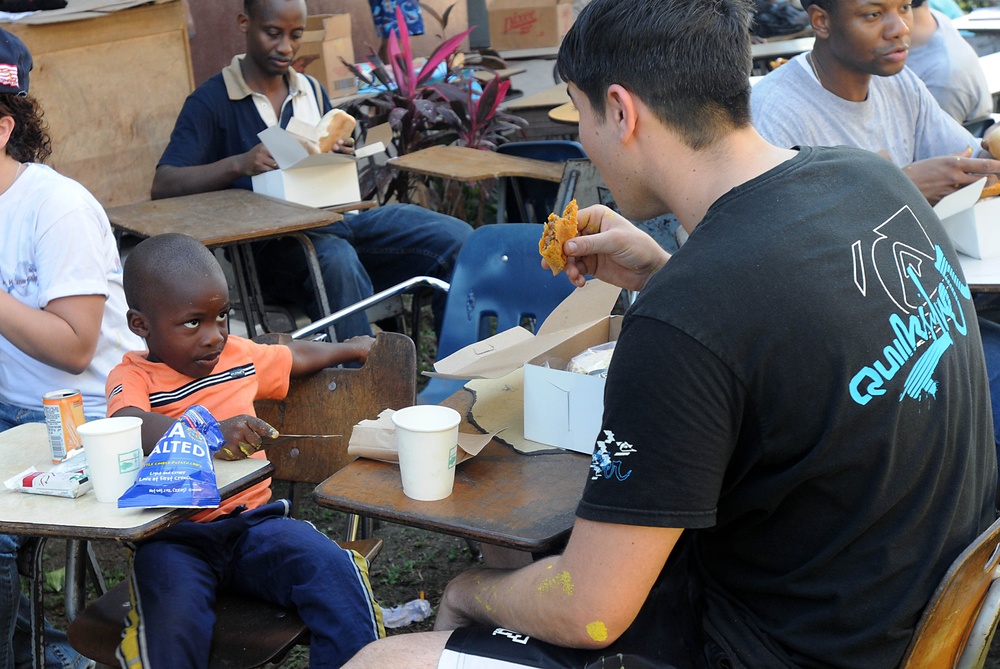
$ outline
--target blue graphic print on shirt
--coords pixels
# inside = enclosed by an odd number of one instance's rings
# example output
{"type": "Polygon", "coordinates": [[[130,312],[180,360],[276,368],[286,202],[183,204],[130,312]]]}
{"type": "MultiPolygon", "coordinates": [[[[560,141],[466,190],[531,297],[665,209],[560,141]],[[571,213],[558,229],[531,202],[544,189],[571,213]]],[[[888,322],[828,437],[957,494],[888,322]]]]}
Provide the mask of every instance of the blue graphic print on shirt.
{"type": "Polygon", "coordinates": [[[625,481],[632,473],[631,469],[623,474],[621,470],[622,461],[610,459],[614,457],[619,458],[628,456],[636,450],[629,442],[617,442],[612,431],[604,429],[604,440],[598,440],[592,458],[591,468],[594,473],[591,480],[596,480],[602,476],[607,479],[615,478],[619,481],[625,481]],[[611,445],[617,448],[613,455],[608,453],[611,445]]]}
{"type": "MultiPolygon", "coordinates": [[[[887,318],[890,333],[881,358],[874,360],[856,372],[849,383],[849,392],[854,402],[863,406],[887,392],[886,386],[905,367],[910,366],[897,400],[909,399],[920,400],[936,396],[937,384],[934,374],[943,356],[954,345],[953,332],[965,337],[969,329],[961,304],[962,299],[971,300],[971,291],[952,266],[939,246],[931,242],[924,229],[908,207],[904,207],[891,218],[875,229],[876,237],[870,248],[870,258],[876,279],[873,284],[882,287],[898,309],[887,318]]],[[[864,296],[868,291],[867,268],[862,242],[853,244],[855,284],[864,296]]]]}

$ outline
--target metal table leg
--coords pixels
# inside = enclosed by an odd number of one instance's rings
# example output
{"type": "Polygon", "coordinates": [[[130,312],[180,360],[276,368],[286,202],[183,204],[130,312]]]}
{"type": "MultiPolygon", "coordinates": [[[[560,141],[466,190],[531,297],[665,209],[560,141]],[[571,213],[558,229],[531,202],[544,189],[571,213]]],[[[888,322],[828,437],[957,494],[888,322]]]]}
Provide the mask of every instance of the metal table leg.
{"type": "Polygon", "coordinates": [[[71,621],[85,608],[87,591],[86,586],[87,575],[92,579],[98,597],[104,594],[108,589],[102,573],[98,564],[92,542],[84,540],[67,540],[67,546],[66,577],[64,587],[65,610],[67,619],[71,621]]]}
{"type": "MultiPolygon", "coordinates": [[[[311,279],[321,318],[330,315],[331,311],[317,254],[311,238],[305,233],[298,232],[288,235],[299,241],[305,254],[307,266],[309,270],[311,279]]],[[[329,341],[333,342],[338,341],[332,323],[327,332],[329,341]]]]}
{"type": "Polygon", "coordinates": [[[44,611],[42,573],[42,556],[45,543],[45,539],[40,537],[28,539],[20,549],[18,562],[21,570],[29,580],[30,594],[29,598],[30,604],[29,618],[31,622],[32,652],[32,669],[45,669],[44,611]]]}
{"type": "Polygon", "coordinates": [[[255,270],[255,266],[250,245],[246,243],[233,246],[231,257],[235,277],[237,294],[243,307],[244,317],[249,339],[257,335],[257,326],[260,325],[262,331],[267,332],[263,306],[260,295],[259,284],[255,270]]]}

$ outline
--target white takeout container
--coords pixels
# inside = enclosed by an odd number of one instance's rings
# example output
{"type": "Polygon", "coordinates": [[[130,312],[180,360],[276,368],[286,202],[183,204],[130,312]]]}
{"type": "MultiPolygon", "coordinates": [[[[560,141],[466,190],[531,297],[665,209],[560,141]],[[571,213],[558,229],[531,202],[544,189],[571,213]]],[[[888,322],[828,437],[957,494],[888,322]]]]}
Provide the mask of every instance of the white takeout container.
{"type": "Polygon", "coordinates": [[[958,251],[974,258],[988,258],[1000,256],[1000,197],[979,198],[986,181],[985,177],[941,199],[934,208],[952,242],[958,251]]]}
{"type": "Polygon", "coordinates": [[[357,202],[361,199],[357,164],[358,160],[385,151],[384,146],[380,141],[358,149],[353,156],[339,153],[309,154],[296,135],[315,141],[315,129],[292,118],[289,128],[295,129],[294,133],[276,126],[270,127],[258,134],[261,141],[275,159],[280,168],[252,176],[252,184],[254,192],[313,207],[325,207],[357,202]]]}
{"type": "Polygon", "coordinates": [[[587,454],[592,453],[602,421],[604,378],[565,371],[565,367],[573,356],[593,346],[616,340],[621,326],[621,316],[609,316],[621,292],[620,288],[595,280],[569,295],[549,316],[534,335],[521,327],[515,327],[468,346],[435,363],[435,372],[425,372],[428,376],[456,379],[499,378],[519,368],[524,367],[524,437],[529,440],[587,454]]]}

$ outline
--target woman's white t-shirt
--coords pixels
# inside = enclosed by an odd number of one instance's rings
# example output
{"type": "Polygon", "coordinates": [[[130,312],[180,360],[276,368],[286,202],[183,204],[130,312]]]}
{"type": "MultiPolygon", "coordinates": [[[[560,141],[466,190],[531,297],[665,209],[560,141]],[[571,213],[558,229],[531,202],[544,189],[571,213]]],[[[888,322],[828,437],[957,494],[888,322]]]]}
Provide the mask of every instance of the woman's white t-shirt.
{"type": "Polygon", "coordinates": [[[106,405],[105,382],[108,374],[127,351],[145,348],[142,340],[128,330],[125,317],[127,308],[124,296],[120,256],[107,216],[99,203],[83,186],[44,165],[29,163],[10,188],[0,196],[0,288],[30,307],[41,309],[57,298],[80,295],[102,295],[107,298],[97,349],[89,367],[79,376],[58,370],[23,353],[4,337],[0,336],[0,401],[26,408],[41,410],[43,393],[66,388],[81,390],[87,418],[103,417],[106,405]]]}

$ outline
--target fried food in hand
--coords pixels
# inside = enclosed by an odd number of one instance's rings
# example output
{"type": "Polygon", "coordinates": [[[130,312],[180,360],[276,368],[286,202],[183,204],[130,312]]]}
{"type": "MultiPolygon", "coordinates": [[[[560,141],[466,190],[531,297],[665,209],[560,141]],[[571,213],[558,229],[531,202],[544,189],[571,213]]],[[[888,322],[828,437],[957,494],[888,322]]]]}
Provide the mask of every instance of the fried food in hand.
{"type": "Polygon", "coordinates": [[[547,262],[553,274],[557,274],[563,270],[566,264],[567,258],[563,250],[564,243],[578,235],[577,218],[578,206],[575,198],[566,207],[561,217],[554,213],[549,215],[548,220],[544,225],[543,234],[539,242],[539,252],[547,262]]]}

